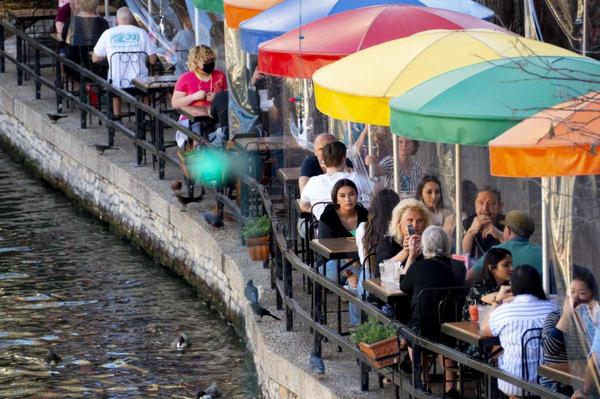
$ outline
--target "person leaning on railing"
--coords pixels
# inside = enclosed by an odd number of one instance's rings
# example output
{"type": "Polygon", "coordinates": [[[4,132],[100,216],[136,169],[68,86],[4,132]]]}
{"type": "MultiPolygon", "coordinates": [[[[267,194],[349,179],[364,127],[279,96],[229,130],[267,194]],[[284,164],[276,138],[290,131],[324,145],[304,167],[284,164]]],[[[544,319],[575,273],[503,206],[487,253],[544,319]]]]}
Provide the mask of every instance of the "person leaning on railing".
{"type": "MultiPolygon", "coordinates": [[[[203,121],[195,123],[191,126],[186,116],[180,115],[179,123],[189,128],[193,131],[206,137],[214,130],[213,122],[210,118],[210,109],[216,94],[227,89],[227,83],[225,75],[222,71],[215,70],[216,55],[213,49],[204,45],[192,47],[189,53],[188,64],[189,71],[181,75],[176,82],[171,102],[173,108],[183,110],[196,117],[207,117],[203,121]]],[[[176,135],[176,140],[179,147],[184,149],[191,144],[186,135],[178,131],[176,135]]]]}

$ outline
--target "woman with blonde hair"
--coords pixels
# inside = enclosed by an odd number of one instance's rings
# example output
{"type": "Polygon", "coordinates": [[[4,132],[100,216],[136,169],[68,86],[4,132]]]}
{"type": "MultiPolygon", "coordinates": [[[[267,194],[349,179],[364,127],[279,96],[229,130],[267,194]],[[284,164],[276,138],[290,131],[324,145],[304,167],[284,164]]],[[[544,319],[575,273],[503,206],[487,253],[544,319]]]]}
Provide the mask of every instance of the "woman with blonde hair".
{"type": "Polygon", "coordinates": [[[377,249],[377,263],[389,260],[400,263],[406,266],[411,264],[416,261],[422,259],[421,248],[421,235],[426,228],[431,224],[431,215],[426,206],[420,201],[410,197],[399,202],[392,212],[392,218],[388,228],[388,233],[384,239],[379,242],[377,249]]]}
{"type": "MultiPolygon", "coordinates": [[[[214,129],[214,124],[210,118],[210,109],[215,96],[219,92],[227,89],[227,83],[225,75],[222,71],[215,70],[216,55],[213,49],[204,45],[194,46],[190,51],[187,64],[190,71],[181,75],[176,83],[171,102],[173,108],[183,110],[197,117],[207,117],[199,123],[189,126],[189,121],[183,115],[178,119],[181,124],[206,137],[214,129]]],[[[183,133],[177,132],[176,139],[180,148],[184,148],[189,141],[183,133]]]]}

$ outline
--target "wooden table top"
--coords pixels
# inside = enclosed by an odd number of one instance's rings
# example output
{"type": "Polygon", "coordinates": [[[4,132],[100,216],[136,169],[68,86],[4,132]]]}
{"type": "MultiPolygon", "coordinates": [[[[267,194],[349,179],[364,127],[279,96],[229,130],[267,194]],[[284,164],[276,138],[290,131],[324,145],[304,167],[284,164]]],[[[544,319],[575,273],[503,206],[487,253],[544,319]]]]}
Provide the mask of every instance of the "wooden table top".
{"type": "Polygon", "coordinates": [[[300,174],[300,167],[291,167],[289,168],[281,168],[277,170],[277,174],[281,180],[285,183],[291,183],[296,182],[299,180],[300,174]]]}
{"type": "Polygon", "coordinates": [[[297,143],[292,137],[286,136],[269,136],[267,137],[249,137],[235,138],[234,143],[237,149],[245,151],[259,151],[272,150],[295,149],[299,148],[297,143]]]}
{"type": "Polygon", "coordinates": [[[146,93],[151,90],[161,90],[172,89],[180,75],[163,75],[161,76],[152,76],[141,78],[134,78],[132,81],[133,85],[140,90],[144,91],[146,93]]]}
{"type": "Polygon", "coordinates": [[[466,321],[441,324],[441,332],[447,335],[458,339],[462,341],[476,346],[491,345],[499,344],[499,340],[498,337],[492,336],[486,336],[481,333],[478,322],[466,321]]]}
{"type": "Polygon", "coordinates": [[[56,32],[50,33],[50,38],[59,43],[61,43],[63,42],[62,35],[56,32]]]}
{"type": "Polygon", "coordinates": [[[538,370],[539,375],[561,383],[567,385],[577,385],[583,383],[586,364],[583,360],[578,362],[558,363],[552,363],[541,365],[538,370]]]}
{"type": "Polygon", "coordinates": [[[31,9],[8,10],[7,13],[8,17],[16,19],[28,19],[39,18],[43,19],[53,17],[55,17],[57,13],[57,9],[35,8],[29,8],[31,9]]]}
{"type": "Polygon", "coordinates": [[[330,260],[352,258],[358,258],[358,250],[356,240],[352,237],[344,238],[313,239],[310,243],[310,248],[321,255],[330,260]]]}
{"type": "Polygon", "coordinates": [[[405,297],[407,294],[400,290],[399,284],[391,284],[383,283],[380,278],[372,278],[364,281],[363,284],[364,289],[379,299],[389,303],[390,301],[401,297],[405,297]]]}

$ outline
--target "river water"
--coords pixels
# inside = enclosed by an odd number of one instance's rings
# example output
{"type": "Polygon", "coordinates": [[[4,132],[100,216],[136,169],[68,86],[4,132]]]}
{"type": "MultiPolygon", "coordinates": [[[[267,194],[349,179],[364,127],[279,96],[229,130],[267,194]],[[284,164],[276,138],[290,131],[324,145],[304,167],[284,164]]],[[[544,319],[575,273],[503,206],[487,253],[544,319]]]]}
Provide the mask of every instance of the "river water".
{"type": "Polygon", "coordinates": [[[227,398],[253,398],[256,391],[254,370],[244,344],[229,325],[205,304],[193,289],[168,270],[111,232],[108,227],[81,210],[60,193],[26,172],[0,149],[0,398],[193,398],[197,386],[205,387],[215,380],[227,398]],[[169,346],[179,332],[184,332],[191,342],[190,348],[181,354],[169,346]],[[46,356],[51,347],[63,360],[55,366],[46,364],[46,356]]]}

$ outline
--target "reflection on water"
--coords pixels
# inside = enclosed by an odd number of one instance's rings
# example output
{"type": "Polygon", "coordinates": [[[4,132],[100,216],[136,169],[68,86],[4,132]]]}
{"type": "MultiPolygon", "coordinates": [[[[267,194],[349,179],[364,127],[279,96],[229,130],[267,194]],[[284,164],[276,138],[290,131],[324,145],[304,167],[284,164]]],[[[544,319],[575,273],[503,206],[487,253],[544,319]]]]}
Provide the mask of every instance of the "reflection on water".
{"type": "Polygon", "coordinates": [[[226,398],[250,398],[255,396],[254,373],[243,344],[228,325],[205,306],[192,289],[174,275],[108,231],[106,227],[73,206],[62,196],[22,171],[0,150],[0,398],[78,398],[82,397],[139,398],[153,397],[192,398],[196,387],[216,381],[222,389],[226,398]],[[192,346],[182,353],[169,347],[179,331],[186,332],[192,346]],[[49,366],[45,360],[50,347],[63,359],[57,366],[49,366]]]}

